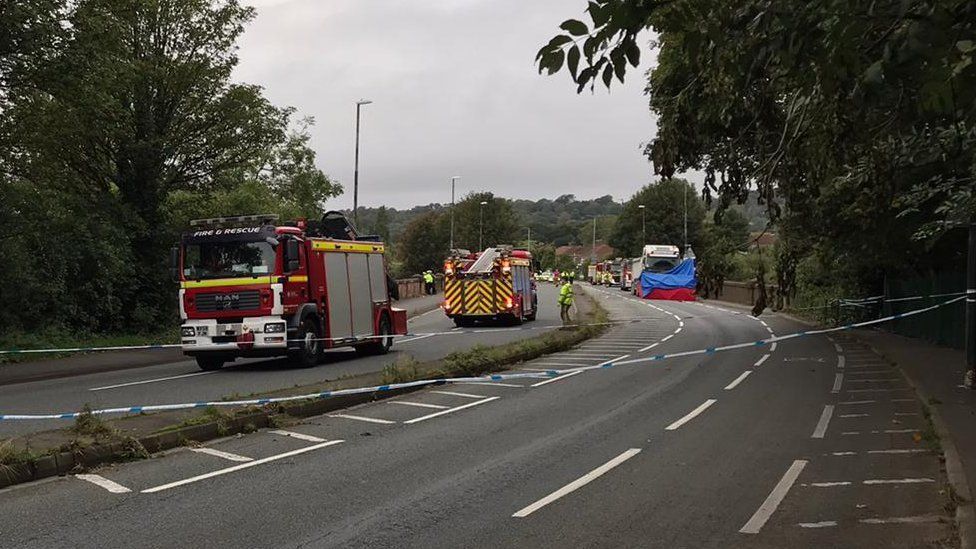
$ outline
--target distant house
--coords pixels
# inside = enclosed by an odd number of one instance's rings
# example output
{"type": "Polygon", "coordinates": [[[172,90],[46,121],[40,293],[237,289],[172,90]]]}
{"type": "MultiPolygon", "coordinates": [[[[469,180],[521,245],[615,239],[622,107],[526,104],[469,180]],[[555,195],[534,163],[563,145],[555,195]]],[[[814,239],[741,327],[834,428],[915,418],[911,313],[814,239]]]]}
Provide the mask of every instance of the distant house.
{"type": "Polygon", "coordinates": [[[777,234],[768,232],[752,232],[749,236],[749,245],[750,249],[758,249],[756,248],[765,249],[774,246],[778,239],[777,234]]]}
{"type": "MultiPolygon", "coordinates": [[[[579,260],[587,260],[594,256],[592,253],[594,249],[591,245],[579,245],[575,246],[567,245],[556,248],[555,253],[558,256],[568,256],[576,258],[579,260]]],[[[616,251],[613,247],[603,243],[598,243],[595,248],[595,256],[597,260],[607,259],[615,256],[616,251]]]]}

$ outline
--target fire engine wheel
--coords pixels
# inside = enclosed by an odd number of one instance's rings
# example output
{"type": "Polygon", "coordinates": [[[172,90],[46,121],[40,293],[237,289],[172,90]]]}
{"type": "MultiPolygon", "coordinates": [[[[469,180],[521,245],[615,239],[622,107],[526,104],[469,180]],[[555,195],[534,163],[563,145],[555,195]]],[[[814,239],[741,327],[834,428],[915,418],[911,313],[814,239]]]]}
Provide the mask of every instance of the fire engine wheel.
{"type": "Polygon", "coordinates": [[[223,365],[225,361],[223,359],[215,357],[197,356],[196,361],[200,370],[209,371],[219,370],[223,365]]]}
{"type": "Polygon", "coordinates": [[[531,312],[526,314],[524,318],[528,321],[535,321],[536,319],[537,313],[537,309],[533,309],[531,312]]]}
{"type": "Polygon", "coordinates": [[[317,324],[313,316],[307,316],[300,324],[296,335],[296,339],[301,340],[300,349],[292,353],[289,357],[294,365],[304,368],[312,367],[318,364],[322,354],[323,345],[317,324]]]}
{"type": "Polygon", "coordinates": [[[372,342],[356,346],[356,350],[361,354],[370,355],[380,355],[388,353],[393,344],[392,329],[391,323],[389,317],[384,314],[380,321],[378,335],[379,337],[372,342]]]}

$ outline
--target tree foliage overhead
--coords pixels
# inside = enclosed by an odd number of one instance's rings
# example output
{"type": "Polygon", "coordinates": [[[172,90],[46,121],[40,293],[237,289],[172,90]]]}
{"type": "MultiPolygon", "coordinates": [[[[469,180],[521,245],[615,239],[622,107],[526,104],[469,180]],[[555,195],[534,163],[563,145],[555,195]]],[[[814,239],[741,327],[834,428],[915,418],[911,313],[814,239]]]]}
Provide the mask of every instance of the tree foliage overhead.
{"type": "Polygon", "coordinates": [[[166,264],[169,247],[187,219],[204,212],[209,216],[270,211],[312,216],[322,212],[324,201],[342,190],[316,167],[305,122],[288,132],[292,109],[273,106],[258,87],[230,80],[237,62],[236,43],[254,12],[235,0],[81,0],[69,3],[42,0],[0,1],[0,251],[7,260],[0,265],[0,275],[20,291],[5,300],[0,329],[153,330],[158,323],[170,323],[175,312],[166,264]]]}
{"type": "Polygon", "coordinates": [[[562,24],[563,31],[539,51],[538,68],[552,74],[566,68],[581,91],[600,82],[609,87],[637,63],[632,51],[643,30],[652,30],[658,57],[646,84],[652,110],[657,116],[657,134],[645,149],[657,173],[667,178],[688,169],[706,172],[705,198],[718,197],[720,208],[746,200],[750,188],[758,189],[758,199],[768,208],[770,219],[788,226],[797,236],[796,245],[828,247],[876,272],[910,265],[945,238],[956,238],[946,231],[972,219],[976,210],[976,65],[976,0],[828,0],[821,2],[757,0],[592,0],[587,7],[590,23],[571,20],[562,24]]]}

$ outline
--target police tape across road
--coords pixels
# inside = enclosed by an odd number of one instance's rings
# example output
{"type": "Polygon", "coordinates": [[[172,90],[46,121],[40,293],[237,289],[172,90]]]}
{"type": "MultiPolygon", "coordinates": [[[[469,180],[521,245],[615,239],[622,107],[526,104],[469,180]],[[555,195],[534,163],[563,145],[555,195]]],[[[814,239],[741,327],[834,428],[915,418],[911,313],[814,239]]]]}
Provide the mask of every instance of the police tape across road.
{"type": "MultiPolygon", "coordinates": [[[[517,327],[470,329],[464,330],[458,329],[440,332],[415,332],[403,334],[360,336],[354,338],[363,340],[389,338],[396,339],[448,335],[460,335],[476,333],[487,333],[513,331],[554,330],[564,328],[571,328],[597,326],[605,326],[639,322],[659,319],[652,317],[623,319],[594,323],[572,324],[559,324],[544,326],[525,326],[517,327]]],[[[0,356],[7,355],[63,353],[96,352],[134,350],[158,350],[184,347],[180,342],[172,344],[152,344],[125,346],[81,347],[31,349],[14,349],[0,350],[0,356]]],[[[333,338],[312,338],[307,341],[348,341],[353,338],[343,337],[333,338]]],[[[288,341],[305,342],[303,338],[288,341]]]]}
{"type": "Polygon", "coordinates": [[[961,296],[929,307],[867,321],[830,328],[803,331],[742,343],[651,356],[621,361],[613,360],[594,365],[563,369],[456,378],[442,378],[367,387],[326,391],[294,396],[261,398],[242,400],[225,400],[170,404],[130,406],[77,412],[38,414],[0,414],[0,421],[19,420],[54,420],[74,419],[83,414],[101,415],[120,414],[134,414],[157,411],[168,411],[211,407],[256,406],[302,400],[319,399],[358,394],[380,392],[426,386],[476,382],[495,382],[514,379],[535,378],[551,378],[571,373],[613,368],[617,366],[639,364],[695,355],[708,355],[732,350],[765,346],[777,342],[813,335],[825,334],[878,324],[925,313],[964,300],[968,296],[961,296]]]}

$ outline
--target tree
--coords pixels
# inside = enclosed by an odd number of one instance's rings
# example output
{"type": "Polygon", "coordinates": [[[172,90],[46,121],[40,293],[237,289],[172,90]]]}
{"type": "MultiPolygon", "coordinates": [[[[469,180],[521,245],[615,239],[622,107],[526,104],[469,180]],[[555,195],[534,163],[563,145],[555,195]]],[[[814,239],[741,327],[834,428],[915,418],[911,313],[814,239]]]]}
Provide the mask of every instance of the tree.
{"type": "Polygon", "coordinates": [[[632,257],[640,255],[644,245],[650,243],[674,245],[680,247],[684,247],[684,205],[687,198],[688,214],[688,240],[693,249],[698,249],[701,239],[701,229],[705,214],[705,207],[697,197],[694,187],[685,180],[673,178],[661,180],[643,187],[626,203],[614,227],[609,243],[618,250],[618,255],[632,257]],[[643,230],[640,205],[644,205],[643,230]],[[646,233],[646,241],[642,241],[642,233],[646,233]]]}
{"type": "Polygon", "coordinates": [[[879,284],[882,273],[930,264],[959,262],[959,253],[934,254],[944,240],[956,238],[946,231],[973,218],[976,196],[972,191],[976,165],[976,67],[972,63],[976,48],[976,0],[854,2],[838,0],[820,2],[748,0],[648,2],[636,0],[593,0],[587,10],[593,26],[573,19],[562,24],[563,31],[538,52],[539,68],[553,74],[565,65],[580,91],[601,81],[608,86],[639,64],[638,32],[653,27],[659,52],[647,86],[651,108],[657,115],[657,134],[644,151],[664,178],[691,168],[706,172],[706,198],[718,197],[721,209],[746,199],[750,187],[755,187],[772,220],[813,241],[811,246],[853,265],[855,278],[879,284]]]}
{"type": "Polygon", "coordinates": [[[385,242],[390,242],[390,215],[386,207],[387,206],[380,206],[377,211],[373,231],[376,234],[385,242]]]}
{"type": "Polygon", "coordinates": [[[489,192],[469,193],[465,198],[455,204],[455,246],[479,252],[479,239],[485,248],[502,244],[512,244],[520,239],[520,235],[525,232],[509,200],[498,198],[489,192]],[[482,225],[483,218],[483,236],[478,232],[482,225]],[[483,207],[480,202],[486,203],[483,207]]]}
{"type": "Polygon", "coordinates": [[[441,212],[431,211],[414,218],[405,228],[397,244],[397,250],[402,263],[403,275],[415,275],[429,269],[439,271],[448,252],[449,240],[449,218],[441,212]]]}

